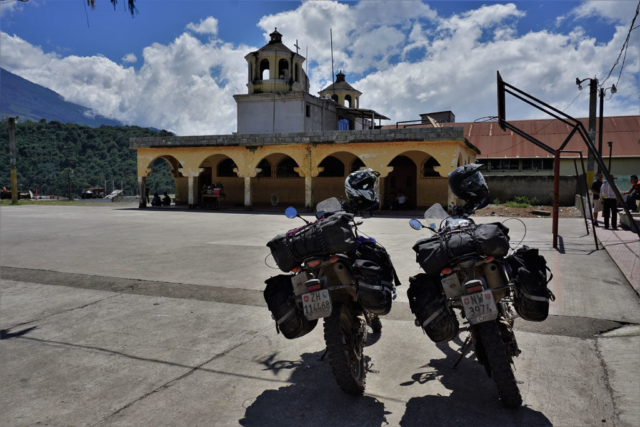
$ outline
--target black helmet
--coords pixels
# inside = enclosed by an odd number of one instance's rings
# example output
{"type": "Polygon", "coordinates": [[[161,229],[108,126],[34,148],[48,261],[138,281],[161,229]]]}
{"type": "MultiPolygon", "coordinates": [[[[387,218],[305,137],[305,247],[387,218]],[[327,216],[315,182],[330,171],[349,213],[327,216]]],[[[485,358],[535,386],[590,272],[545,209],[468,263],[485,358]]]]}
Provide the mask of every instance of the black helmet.
{"type": "Polygon", "coordinates": [[[451,190],[455,196],[465,201],[474,209],[480,209],[486,206],[489,200],[489,189],[480,170],[486,167],[482,164],[471,164],[458,167],[448,174],[448,182],[451,190]]]}
{"type": "Polygon", "coordinates": [[[378,203],[376,191],[378,180],[380,173],[371,169],[362,170],[356,171],[348,175],[345,181],[345,191],[347,196],[350,201],[357,203],[359,209],[366,210],[377,209],[378,203]]]}

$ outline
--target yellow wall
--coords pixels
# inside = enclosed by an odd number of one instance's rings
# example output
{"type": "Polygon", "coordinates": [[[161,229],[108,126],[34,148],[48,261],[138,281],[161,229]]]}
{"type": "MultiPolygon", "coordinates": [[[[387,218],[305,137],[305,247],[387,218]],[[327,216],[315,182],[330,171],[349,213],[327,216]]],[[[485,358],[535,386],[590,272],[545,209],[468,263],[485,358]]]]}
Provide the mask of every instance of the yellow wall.
{"type": "Polygon", "coordinates": [[[176,194],[182,200],[186,191],[188,197],[188,178],[192,177],[197,198],[199,190],[197,183],[201,168],[212,167],[212,181],[220,180],[225,187],[228,202],[234,204],[245,202],[245,177],[251,181],[251,199],[256,204],[270,203],[271,194],[277,194],[282,203],[304,204],[305,200],[305,177],[313,178],[314,193],[313,204],[331,196],[344,197],[343,178],[318,178],[320,162],[328,155],[333,155],[345,163],[345,177],[349,172],[351,163],[356,156],[360,157],[366,166],[380,172],[382,178],[387,177],[392,168],[387,165],[398,155],[405,155],[415,162],[418,170],[417,187],[417,205],[424,206],[437,202],[445,204],[454,200],[448,191],[445,179],[422,178],[420,173],[423,163],[430,157],[434,157],[441,166],[435,169],[444,177],[459,164],[466,164],[475,161],[475,152],[460,141],[410,141],[400,142],[333,144],[267,145],[256,147],[233,146],[138,148],[138,176],[144,178],[150,173],[149,165],[159,157],[164,157],[175,166],[173,173],[177,173],[176,194]],[[256,178],[256,167],[263,158],[270,160],[274,174],[279,160],[285,155],[292,157],[298,165],[300,178],[256,178]],[[238,178],[217,178],[216,164],[226,156],[232,158],[237,167],[238,178]]]}

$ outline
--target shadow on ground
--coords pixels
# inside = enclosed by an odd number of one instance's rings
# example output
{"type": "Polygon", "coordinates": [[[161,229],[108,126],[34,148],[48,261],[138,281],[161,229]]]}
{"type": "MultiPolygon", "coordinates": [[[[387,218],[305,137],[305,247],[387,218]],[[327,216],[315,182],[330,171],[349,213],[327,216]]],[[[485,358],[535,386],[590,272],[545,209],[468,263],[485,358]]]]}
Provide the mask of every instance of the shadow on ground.
{"type": "MultiPolygon", "coordinates": [[[[350,396],[340,390],[331,372],[328,357],[321,361],[322,352],[304,353],[299,361],[276,360],[277,354],[272,355],[261,363],[265,366],[264,370],[269,370],[276,374],[283,370],[291,370],[291,375],[289,380],[292,384],[273,390],[267,390],[254,399],[250,399],[243,404],[246,408],[245,416],[238,422],[244,426],[263,426],[267,425],[284,426],[330,426],[334,425],[349,426],[378,426],[386,424],[384,404],[371,396],[350,396]]],[[[375,375],[375,371],[368,371],[367,376],[375,375]]]]}
{"type": "Polygon", "coordinates": [[[438,381],[452,393],[448,396],[432,395],[411,398],[407,403],[405,412],[400,423],[402,427],[431,425],[436,426],[550,426],[551,422],[544,414],[524,406],[514,410],[507,409],[499,401],[496,388],[492,379],[488,377],[483,366],[476,362],[473,354],[464,359],[454,371],[453,367],[460,354],[447,344],[437,345],[446,357],[442,359],[432,359],[427,365],[423,366],[423,370],[412,375],[411,380],[400,384],[406,387],[417,387],[431,381],[438,381]]]}

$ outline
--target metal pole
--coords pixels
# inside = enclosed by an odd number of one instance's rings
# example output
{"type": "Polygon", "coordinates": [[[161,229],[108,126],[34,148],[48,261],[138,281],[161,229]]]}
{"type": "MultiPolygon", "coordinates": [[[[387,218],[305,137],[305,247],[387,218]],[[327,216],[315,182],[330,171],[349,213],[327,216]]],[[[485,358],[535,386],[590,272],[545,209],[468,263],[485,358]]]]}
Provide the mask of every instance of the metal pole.
{"type": "MultiPolygon", "coordinates": [[[[598,135],[599,139],[598,144],[598,154],[602,159],[603,149],[603,109],[604,103],[605,91],[602,87],[600,90],[600,97],[599,120],[599,126],[598,135]]],[[[598,166],[598,172],[602,172],[600,166],[598,166]]]]}
{"type": "Polygon", "coordinates": [[[9,130],[10,158],[10,167],[12,200],[12,204],[18,204],[18,187],[17,182],[16,159],[17,159],[15,137],[15,118],[11,117],[9,119],[9,130]]]}
{"type": "Polygon", "coordinates": [[[334,65],[333,51],[332,38],[332,29],[330,29],[331,50],[332,72],[332,85],[334,96],[335,94],[335,84],[334,65]]]}
{"type": "Polygon", "coordinates": [[[612,141],[609,141],[608,143],[610,150],[609,155],[608,170],[610,174],[611,172],[611,167],[612,149],[612,141]]]}
{"type": "MultiPolygon", "coordinates": [[[[597,90],[598,80],[595,78],[590,79],[590,93],[589,116],[589,138],[595,146],[596,121],[597,95],[597,90]]],[[[593,181],[594,171],[594,153],[590,151],[588,153],[587,165],[588,175],[588,181],[591,182],[593,181]]]]}
{"type": "MultiPolygon", "coordinates": [[[[589,234],[589,231],[587,219],[587,214],[588,213],[584,212],[585,206],[583,202],[582,195],[582,182],[579,175],[577,165],[577,161],[574,157],[574,164],[576,175],[577,183],[579,187],[578,190],[581,197],[581,202],[584,215],[585,227],[586,227],[587,235],[589,234]]],[[[588,190],[587,188],[586,193],[586,197],[588,198],[589,197],[588,190]]]]}
{"type": "Polygon", "coordinates": [[[552,227],[553,237],[553,248],[557,249],[558,245],[558,236],[559,214],[559,189],[560,167],[560,151],[556,149],[554,160],[554,177],[553,200],[553,223],[552,227]]]}

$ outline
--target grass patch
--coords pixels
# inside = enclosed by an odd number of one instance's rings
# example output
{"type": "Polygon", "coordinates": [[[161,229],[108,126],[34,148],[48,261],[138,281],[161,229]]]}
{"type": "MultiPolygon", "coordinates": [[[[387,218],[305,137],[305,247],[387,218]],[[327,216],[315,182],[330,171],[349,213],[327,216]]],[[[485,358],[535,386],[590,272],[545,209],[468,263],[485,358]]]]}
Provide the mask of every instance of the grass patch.
{"type": "Polygon", "coordinates": [[[512,208],[527,208],[536,206],[540,205],[538,199],[534,197],[530,199],[526,197],[522,196],[515,196],[514,200],[501,203],[499,199],[494,199],[493,204],[500,205],[512,208]]]}

